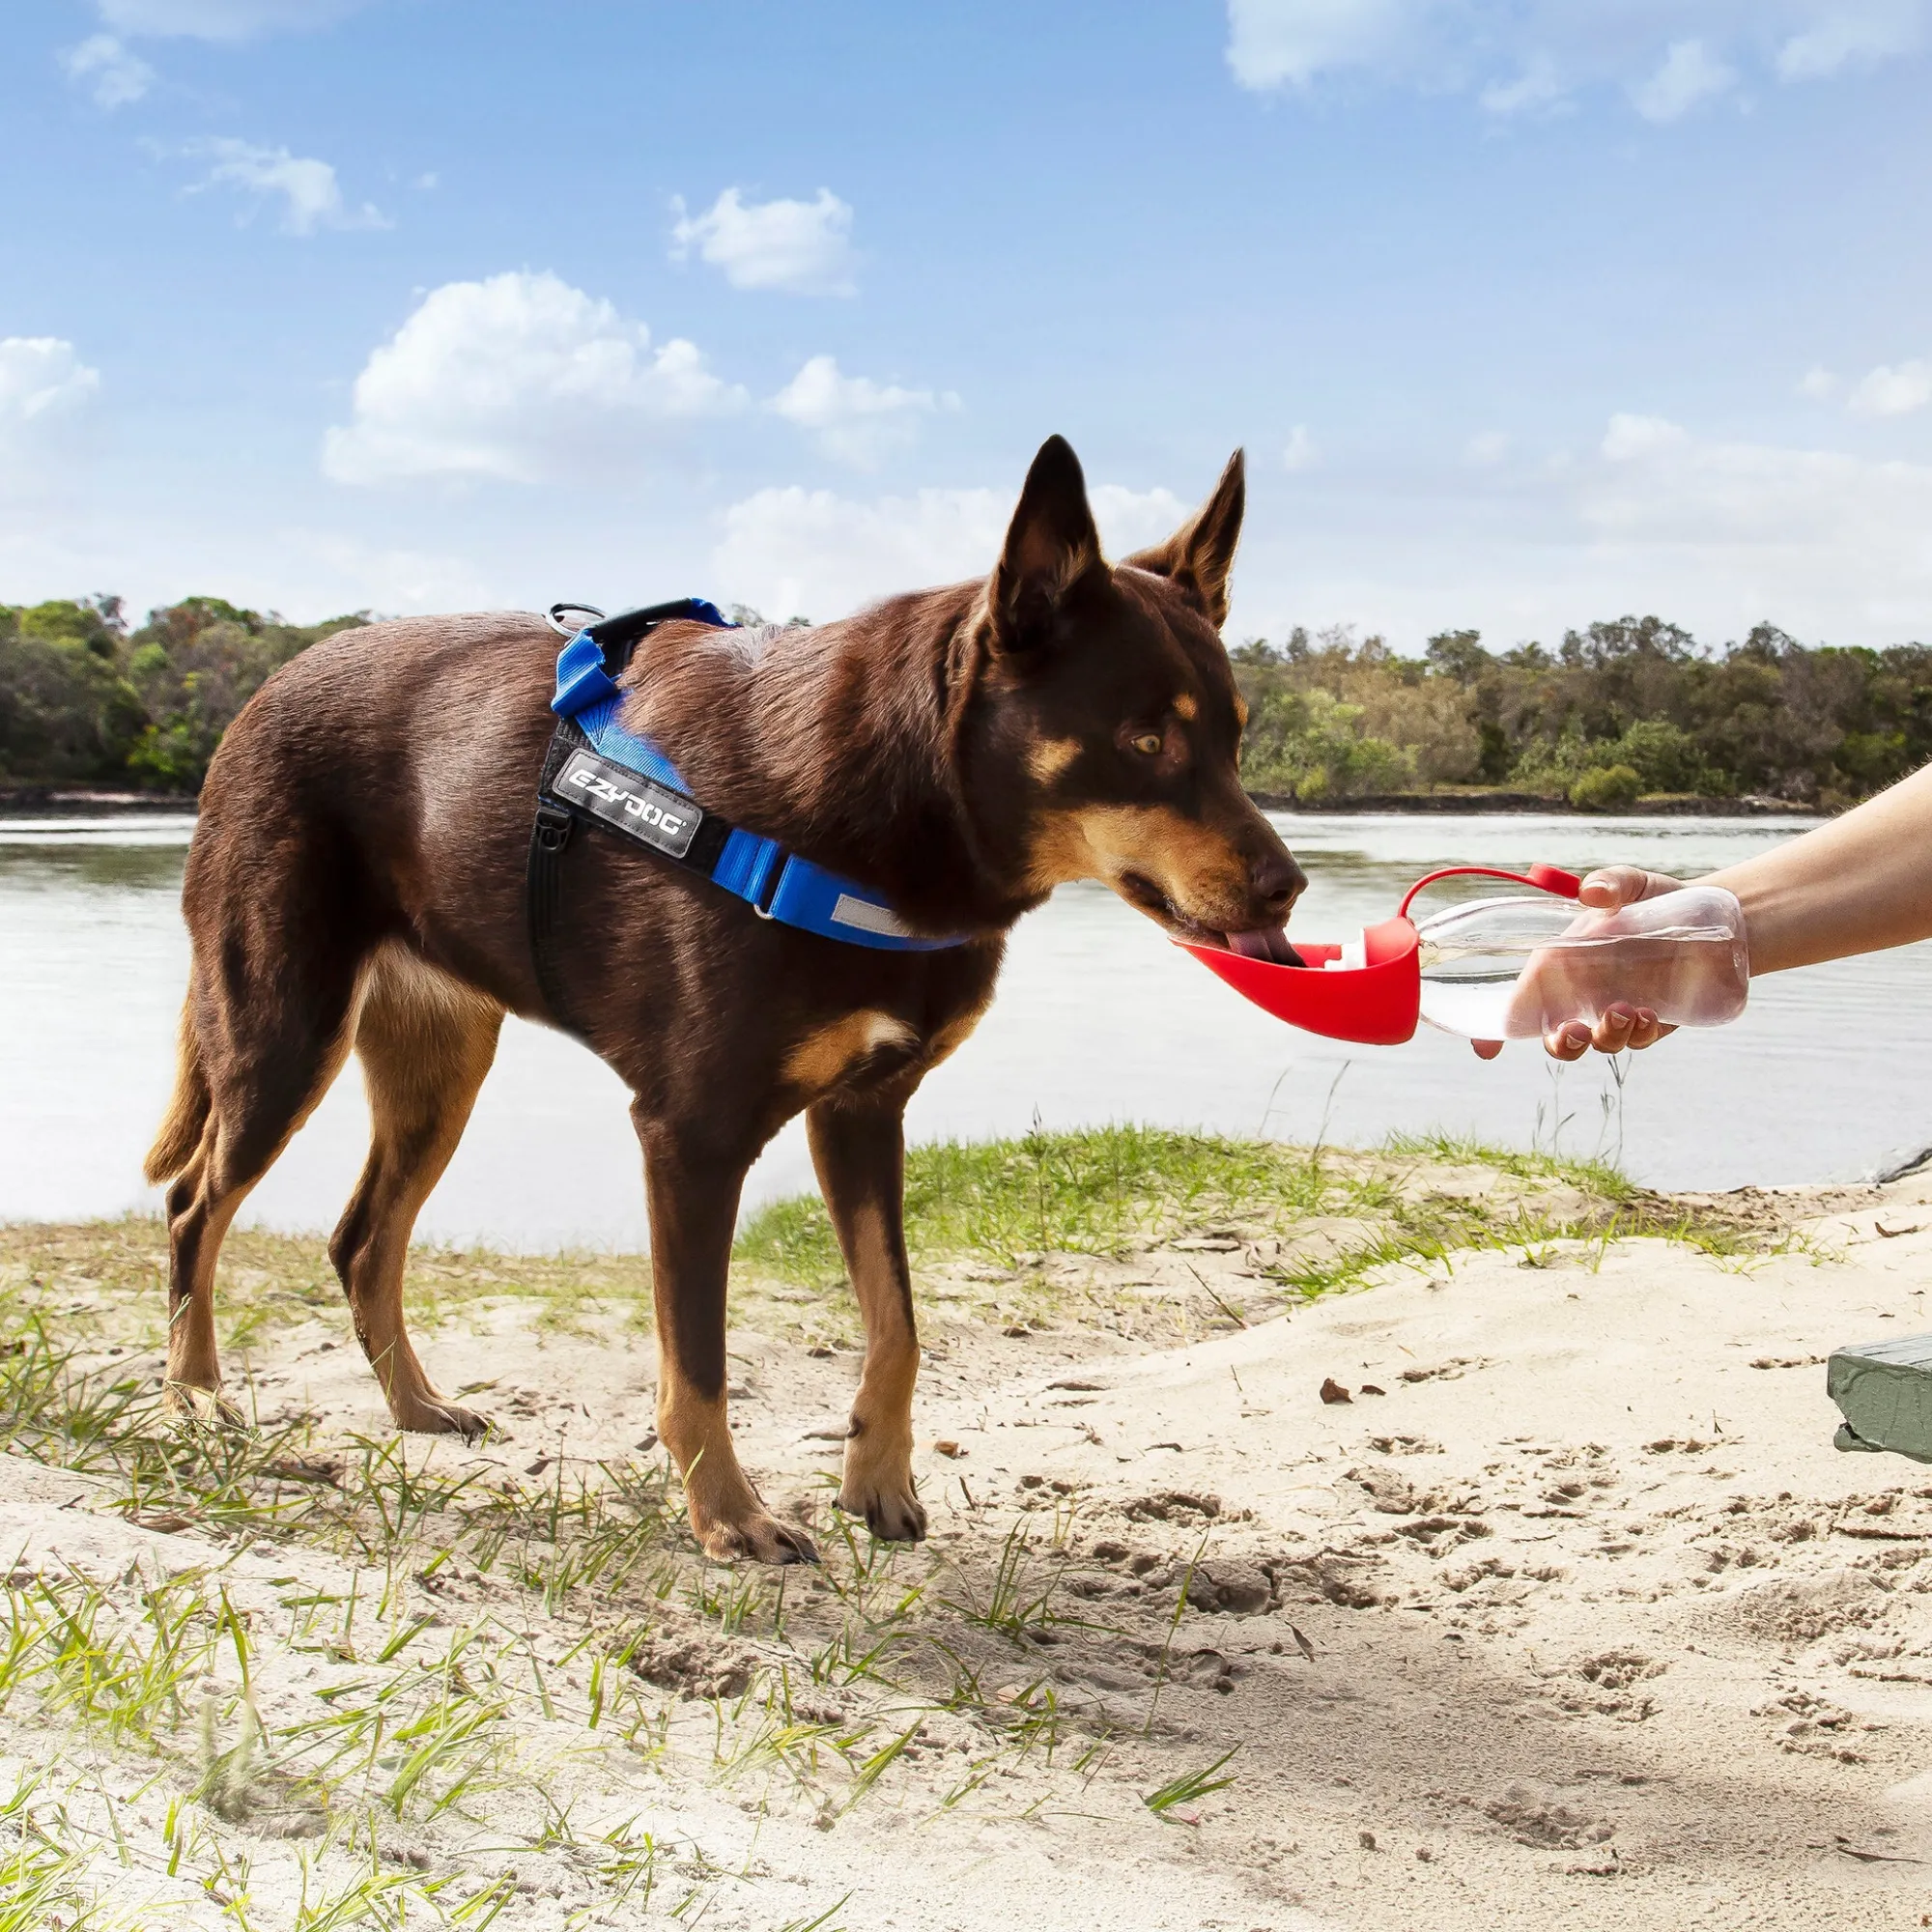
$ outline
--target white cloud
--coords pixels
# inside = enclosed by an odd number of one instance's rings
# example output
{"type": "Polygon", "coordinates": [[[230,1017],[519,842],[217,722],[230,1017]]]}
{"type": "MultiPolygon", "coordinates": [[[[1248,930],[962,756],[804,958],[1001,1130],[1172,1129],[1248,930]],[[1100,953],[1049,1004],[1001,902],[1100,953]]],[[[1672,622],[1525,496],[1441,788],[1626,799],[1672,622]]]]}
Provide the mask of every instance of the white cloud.
{"type": "Polygon", "coordinates": [[[1382,472],[1284,502],[1259,471],[1235,583],[1236,608],[1229,635],[1284,636],[1287,625],[1352,621],[1410,651],[1446,625],[1475,625],[1497,648],[1534,638],[1553,645],[1566,628],[1629,611],[1659,611],[1712,642],[1738,639],[1766,618],[1804,639],[1877,646],[1932,638],[1932,463],[1874,461],[1838,451],[1707,438],[1692,425],[1630,414],[1604,424],[1596,445],[1537,463],[1520,446],[1511,463],[1476,472],[1461,465],[1382,472]],[[1401,542],[1390,543],[1390,502],[1402,495],[1401,542]]]}
{"type": "Polygon", "coordinates": [[[1602,455],[1610,463],[1626,463],[1650,457],[1685,445],[1690,440],[1687,430],[1663,418],[1629,413],[1612,414],[1601,446],[1602,455]]]}
{"type": "Polygon", "coordinates": [[[41,520],[50,491],[57,491],[78,471],[84,439],[76,439],[74,416],[93,399],[101,384],[99,371],[82,363],[72,342],[50,336],[0,338],[0,499],[9,502],[8,536],[14,539],[43,535],[41,520]]]}
{"type": "Polygon", "coordinates": [[[1924,44],[1932,0],[1621,0],[1621,4],[1578,4],[1578,0],[1228,0],[1228,62],[1238,84],[1258,91],[1301,90],[1350,74],[1434,92],[1474,93],[1485,109],[1499,116],[1550,108],[1583,88],[1620,85],[1649,118],[1665,121],[1736,83],[1746,69],[1787,82],[1814,79],[1915,53],[1924,44]]]}
{"type": "Polygon", "coordinates": [[[1537,53],[1530,56],[1520,74],[1510,82],[1492,81],[1482,89],[1478,103],[1489,113],[1503,117],[1520,113],[1533,113],[1558,106],[1567,93],[1555,64],[1547,54],[1537,53]]]}
{"type": "Polygon", "coordinates": [[[227,185],[259,202],[280,196],[283,206],[279,224],[283,232],[298,236],[312,235],[318,228],[361,229],[388,227],[387,219],[369,203],[354,210],[346,204],[333,166],[318,158],[295,156],[287,148],[271,148],[227,138],[194,143],[183,152],[210,158],[213,165],[195,190],[227,185]]]}
{"type": "MultiPolygon", "coordinates": [[[[1014,505],[1016,491],[928,488],[911,495],[858,501],[825,490],[763,489],[724,512],[723,536],[713,553],[713,575],[721,594],[778,616],[837,617],[879,596],[977,577],[991,571],[1014,505]]],[[[1167,490],[1135,491],[1104,483],[1090,490],[1091,502],[1109,554],[1119,554],[1157,541],[1184,522],[1188,507],[1167,490]]]]}
{"type": "Polygon", "coordinates": [[[94,395],[99,387],[99,372],[82,363],[71,342],[50,337],[0,337],[0,430],[16,430],[76,408],[94,395]]]}
{"type": "Polygon", "coordinates": [[[1304,424],[1296,424],[1293,428],[1282,454],[1283,469],[1293,473],[1314,469],[1320,462],[1320,451],[1304,424]]]}
{"type": "Polygon", "coordinates": [[[648,328],[551,273],[512,271],[482,281],[450,282],[429,293],[389,342],[375,349],[355,384],[352,423],[327,432],[322,467],[335,481],[371,485],[422,477],[528,482],[590,471],[609,473],[634,468],[666,427],[742,407],[745,392],[710,374],[697,348],[681,338],[652,349],[648,328]]]}
{"type": "Polygon", "coordinates": [[[894,591],[963,579],[991,566],[1012,506],[1007,497],[991,490],[927,489],[865,504],[826,491],[794,487],[762,489],[724,511],[723,536],[713,553],[713,576],[723,595],[780,617],[805,613],[822,621],[894,591]]]}
{"type": "Polygon", "coordinates": [[[1245,87],[1261,90],[1285,84],[1304,87],[1321,73],[1350,67],[1379,65],[1429,9],[1417,0],[1228,0],[1230,34],[1228,60],[1236,79],[1245,87]]]}
{"type": "Polygon", "coordinates": [[[1643,117],[1654,122],[1676,121],[1700,101],[1727,91],[1737,80],[1734,71],[1711,54],[1701,40],[1688,39],[1673,43],[1656,71],[1631,91],[1633,102],[1643,117]]]}
{"type": "Polygon", "coordinates": [[[791,422],[814,434],[821,447],[832,457],[859,468],[873,468],[884,456],[912,444],[922,421],[942,409],[956,410],[961,406],[955,393],[937,395],[928,388],[914,389],[841,374],[833,355],[823,355],[809,358],[788,385],[772,398],[769,407],[791,422]]]}
{"type": "MultiPolygon", "coordinates": [[[[1161,486],[1140,492],[1122,485],[1104,483],[1089,488],[1089,499],[1106,553],[1114,557],[1160,542],[1186,522],[1194,508],[1161,486]]],[[[983,566],[991,568],[990,555],[983,566]]]]}
{"type": "Polygon", "coordinates": [[[1840,378],[1835,373],[1815,364],[1798,382],[1797,390],[1800,395],[1814,401],[1829,401],[1836,395],[1841,385],[1840,378]]]}
{"type": "Polygon", "coordinates": [[[99,106],[110,110],[139,100],[148,93],[156,77],[153,69],[110,34],[95,34],[62,56],[62,64],[70,78],[86,86],[99,106]]]}
{"type": "Polygon", "coordinates": [[[1506,433],[1499,431],[1485,431],[1472,436],[1464,447],[1465,460],[1475,468],[1492,468],[1502,462],[1509,452],[1511,440],[1506,433]]]}
{"type": "Polygon", "coordinates": [[[1778,49],[1776,66],[1781,78],[1793,80],[1828,77],[1849,65],[1866,65],[1917,50],[1922,40],[1925,14],[1919,0],[1862,0],[1862,4],[1844,4],[1817,9],[1822,17],[1790,37],[1778,49]]]}
{"type": "Polygon", "coordinates": [[[1932,403],[1932,360],[1915,358],[1892,365],[1879,365],[1866,374],[1852,390],[1847,405],[1856,413],[1873,418],[1909,414],[1932,403]]]}
{"type": "Polygon", "coordinates": [[[1792,627],[1842,635],[1845,614],[1878,606],[1897,613],[1894,622],[1923,626],[1932,610],[1932,466],[1870,461],[1835,452],[1706,440],[1652,418],[1617,417],[1604,442],[1611,463],[1580,479],[1577,506],[1585,526],[1627,559],[1631,575],[1678,576],[1731,591],[1739,605],[1792,627]],[[1631,435],[1634,424],[1645,424],[1649,433],[1631,435]]]}
{"type": "Polygon", "coordinates": [[[745,202],[736,186],[724,189],[707,212],[690,217],[680,197],[672,202],[677,217],[671,232],[671,260],[683,262],[694,250],[705,262],[720,269],[734,288],[850,297],[857,290],[852,276],[855,261],[851,244],[852,208],[824,187],[812,202],[780,199],[760,204],[745,202]]]}
{"type": "MultiPolygon", "coordinates": [[[[278,533],[280,572],[305,582],[304,608],[332,612],[362,608],[390,614],[491,609],[510,601],[472,560],[459,555],[390,546],[332,531],[298,528],[278,533]]],[[[261,595],[270,605],[283,593],[271,587],[261,595]]],[[[272,579],[277,570],[261,571],[257,573],[272,579]]]]}
{"type": "Polygon", "coordinates": [[[99,13],[110,26],[131,36],[158,38],[185,37],[215,42],[238,42],[275,32],[301,31],[325,25],[355,11],[367,0],[98,0],[99,13]]]}

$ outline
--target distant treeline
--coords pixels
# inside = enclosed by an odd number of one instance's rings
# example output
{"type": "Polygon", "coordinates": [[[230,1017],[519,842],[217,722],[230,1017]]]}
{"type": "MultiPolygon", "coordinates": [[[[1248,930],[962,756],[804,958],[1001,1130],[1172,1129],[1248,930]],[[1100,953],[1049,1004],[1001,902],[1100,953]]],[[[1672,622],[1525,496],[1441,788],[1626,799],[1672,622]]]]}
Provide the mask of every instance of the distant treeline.
{"type": "MultiPolygon", "coordinates": [[[[1312,805],[1468,786],[1519,791],[1606,810],[1648,796],[1765,797],[1829,809],[1861,799],[1932,758],[1932,647],[1912,642],[1882,650],[1804,646],[1769,624],[1719,649],[1703,648],[1682,628],[1651,616],[1592,624],[1550,650],[1533,642],[1492,654],[1473,630],[1439,633],[1419,659],[1397,655],[1380,638],[1294,629],[1281,645],[1253,639],[1232,652],[1250,711],[1242,774],[1251,790],[1312,805]]],[[[267,676],[312,642],[368,618],[363,612],[298,627],[209,596],[158,609],[130,630],[116,598],[0,608],[0,783],[135,786],[195,792],[226,726],[267,676]]]]}
{"type": "Polygon", "coordinates": [[[195,793],[227,724],[270,673],[312,642],[367,618],[360,613],[299,627],[211,597],[193,597],[152,612],[138,629],[129,630],[117,597],[54,602],[22,608],[0,606],[0,781],[148,788],[195,793]]]}
{"type": "Polygon", "coordinates": [[[1431,639],[1422,659],[1398,656],[1378,637],[1356,642],[1350,631],[1293,632],[1283,645],[1254,639],[1232,651],[1250,712],[1242,769],[1249,789],[1311,804],[1473,785],[1531,793],[1603,810],[1659,795],[1732,798],[1755,795],[1831,810],[1867,796],[1932,758],[1932,647],[1913,642],[1884,649],[1807,647],[1767,623],[1721,649],[1701,648],[1687,631],[1655,617],[1624,618],[1567,633],[1554,652],[1534,641],[1492,654],[1474,630],[1444,632],[1431,639]]]}

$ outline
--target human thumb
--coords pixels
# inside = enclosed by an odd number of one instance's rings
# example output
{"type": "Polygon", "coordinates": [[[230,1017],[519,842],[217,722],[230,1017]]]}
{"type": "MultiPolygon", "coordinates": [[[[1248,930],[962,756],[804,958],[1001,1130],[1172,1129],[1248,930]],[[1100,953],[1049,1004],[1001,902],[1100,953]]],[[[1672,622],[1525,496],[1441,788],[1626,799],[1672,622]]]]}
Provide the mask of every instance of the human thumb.
{"type": "Polygon", "coordinates": [[[1654,888],[1653,875],[1635,866],[1620,865],[1594,870],[1583,879],[1579,892],[1579,901],[1592,910],[1614,912],[1648,895],[1654,888]]]}

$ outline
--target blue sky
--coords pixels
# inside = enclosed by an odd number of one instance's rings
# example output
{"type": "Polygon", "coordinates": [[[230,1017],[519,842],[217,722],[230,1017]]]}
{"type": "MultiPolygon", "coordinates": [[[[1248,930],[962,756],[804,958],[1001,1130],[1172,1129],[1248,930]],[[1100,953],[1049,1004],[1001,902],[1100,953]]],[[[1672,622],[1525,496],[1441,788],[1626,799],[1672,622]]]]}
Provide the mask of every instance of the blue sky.
{"type": "Polygon", "coordinates": [[[1932,0],[1230,0],[1228,5],[495,4],[490,0],[17,0],[0,17],[10,113],[0,152],[0,598],[119,590],[137,606],[206,589],[299,615],[706,594],[826,619],[867,597],[984,568],[1032,449],[1059,430],[1082,452],[1111,542],[1158,535],[1244,442],[1254,481],[1232,633],[1350,622],[1412,650],[1435,628],[1476,624],[1498,646],[1621,611],[1658,610],[1719,640],[1766,616],[1808,639],[1881,643],[1932,634],[1932,0]]]}

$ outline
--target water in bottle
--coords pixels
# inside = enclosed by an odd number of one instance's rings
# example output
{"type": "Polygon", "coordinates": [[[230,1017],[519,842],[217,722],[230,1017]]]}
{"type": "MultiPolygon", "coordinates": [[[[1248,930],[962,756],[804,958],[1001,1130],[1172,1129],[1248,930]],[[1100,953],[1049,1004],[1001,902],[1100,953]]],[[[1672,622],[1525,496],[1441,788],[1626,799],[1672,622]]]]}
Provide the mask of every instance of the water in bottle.
{"type": "Polygon", "coordinates": [[[1734,895],[1720,888],[1694,885],[1634,903],[1612,913],[1580,908],[1573,901],[1546,895],[1489,897],[1456,904],[1419,923],[1422,1018],[1439,1029],[1480,1040],[1540,1037],[1575,1019],[1593,1025],[1613,1003],[1647,1009],[1667,1025],[1712,1028],[1737,1018],[1746,1006],[1749,969],[1742,910],[1734,895]]]}

